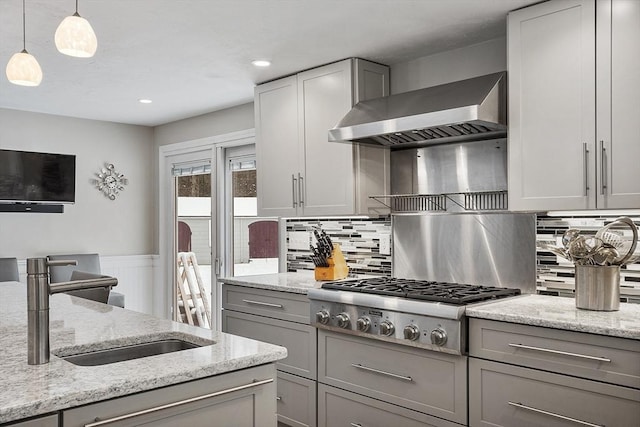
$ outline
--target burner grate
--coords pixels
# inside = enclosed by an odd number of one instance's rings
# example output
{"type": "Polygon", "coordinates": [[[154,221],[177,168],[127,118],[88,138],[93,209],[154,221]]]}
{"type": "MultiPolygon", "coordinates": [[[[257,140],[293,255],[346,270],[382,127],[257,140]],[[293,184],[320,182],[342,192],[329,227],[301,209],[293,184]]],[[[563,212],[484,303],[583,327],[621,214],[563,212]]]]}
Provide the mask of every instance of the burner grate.
{"type": "Polygon", "coordinates": [[[392,278],[381,277],[379,278],[359,279],[336,282],[328,282],[323,284],[321,288],[365,293],[399,297],[411,299],[460,305],[521,294],[519,289],[494,287],[444,282],[426,281],[412,279],[392,278]]]}

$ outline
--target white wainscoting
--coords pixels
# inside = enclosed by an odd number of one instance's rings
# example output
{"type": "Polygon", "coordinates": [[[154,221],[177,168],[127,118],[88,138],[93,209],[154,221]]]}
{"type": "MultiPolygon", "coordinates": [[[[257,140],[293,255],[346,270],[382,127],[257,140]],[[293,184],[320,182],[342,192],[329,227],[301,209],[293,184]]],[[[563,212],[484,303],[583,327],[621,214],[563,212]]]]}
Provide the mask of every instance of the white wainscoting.
{"type": "MultiPolygon", "coordinates": [[[[112,276],[118,278],[118,285],[114,290],[125,295],[125,308],[131,310],[154,315],[153,298],[154,291],[161,291],[154,286],[157,282],[156,278],[159,277],[157,270],[159,259],[159,255],[127,255],[123,256],[100,256],[101,271],[103,274],[112,276]]],[[[26,283],[26,260],[19,260],[18,264],[21,282],[26,283]]]]}

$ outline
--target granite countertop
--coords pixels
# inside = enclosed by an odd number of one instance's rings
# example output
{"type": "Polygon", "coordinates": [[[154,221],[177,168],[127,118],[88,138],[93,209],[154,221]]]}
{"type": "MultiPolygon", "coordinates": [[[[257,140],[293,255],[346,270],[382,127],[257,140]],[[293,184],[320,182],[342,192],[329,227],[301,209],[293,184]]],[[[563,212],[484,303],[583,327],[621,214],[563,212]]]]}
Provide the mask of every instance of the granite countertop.
{"type": "Polygon", "coordinates": [[[573,298],[538,295],[525,295],[521,296],[466,307],[466,315],[470,317],[560,329],[640,340],[640,304],[621,303],[619,311],[606,312],[577,309],[573,298]]]}
{"type": "Polygon", "coordinates": [[[315,280],[315,276],[313,271],[303,271],[299,272],[279,273],[250,276],[230,277],[218,279],[224,283],[255,288],[303,294],[307,294],[309,289],[320,288],[323,282],[315,280]]]}
{"type": "Polygon", "coordinates": [[[191,326],[63,294],[50,296],[50,336],[51,358],[48,364],[31,366],[27,362],[27,318],[26,285],[15,282],[2,282],[0,286],[0,358],[3,374],[0,378],[0,423],[48,413],[94,402],[273,362],[285,358],[287,353],[285,348],[245,338],[191,326]],[[74,354],[78,348],[88,351],[113,346],[152,341],[167,336],[202,344],[214,341],[214,345],[100,366],[88,367],[77,366],[55,356],[54,354],[74,354]]]}

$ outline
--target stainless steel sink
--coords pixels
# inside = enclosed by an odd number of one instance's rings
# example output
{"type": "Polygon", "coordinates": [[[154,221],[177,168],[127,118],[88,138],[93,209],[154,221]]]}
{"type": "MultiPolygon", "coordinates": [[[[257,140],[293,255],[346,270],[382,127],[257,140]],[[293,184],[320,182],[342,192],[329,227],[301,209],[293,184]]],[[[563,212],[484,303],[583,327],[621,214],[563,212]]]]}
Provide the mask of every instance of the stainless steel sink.
{"type": "Polygon", "coordinates": [[[178,339],[165,339],[156,341],[90,352],[79,354],[64,356],[59,356],[63,359],[76,365],[83,366],[95,366],[130,360],[168,353],[190,349],[201,347],[202,346],[178,339]]]}

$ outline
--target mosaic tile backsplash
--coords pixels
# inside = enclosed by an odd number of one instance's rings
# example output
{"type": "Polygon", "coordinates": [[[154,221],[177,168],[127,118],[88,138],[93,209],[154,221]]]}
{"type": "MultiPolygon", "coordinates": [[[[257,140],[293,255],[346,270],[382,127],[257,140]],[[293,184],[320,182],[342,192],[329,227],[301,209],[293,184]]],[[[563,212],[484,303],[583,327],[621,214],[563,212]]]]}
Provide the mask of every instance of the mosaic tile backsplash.
{"type": "Polygon", "coordinates": [[[313,270],[314,266],[309,257],[312,252],[308,249],[291,249],[289,236],[289,232],[311,232],[316,228],[321,228],[327,233],[334,243],[339,243],[349,268],[349,277],[356,277],[367,275],[391,275],[391,255],[380,255],[380,239],[390,239],[391,231],[390,217],[382,217],[380,218],[365,218],[318,219],[300,218],[286,220],[287,262],[287,271],[292,272],[303,270],[313,270]]]}
{"type": "MultiPolygon", "coordinates": [[[[538,292],[551,295],[568,296],[574,296],[574,268],[572,263],[549,252],[537,249],[537,280],[538,292]]],[[[614,220],[617,216],[607,216],[601,215],[573,217],[556,217],[537,215],[537,243],[547,243],[558,246],[562,246],[561,240],[564,233],[568,228],[579,229],[581,234],[594,235],[598,229],[614,220]]],[[[622,301],[640,303],[640,263],[636,262],[623,267],[621,271],[620,283],[621,287],[620,292],[622,301]]],[[[640,216],[632,216],[631,218],[637,226],[640,226],[640,216]]]]}

